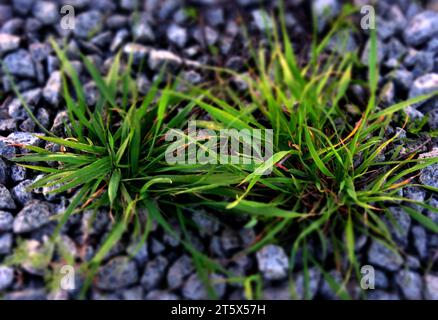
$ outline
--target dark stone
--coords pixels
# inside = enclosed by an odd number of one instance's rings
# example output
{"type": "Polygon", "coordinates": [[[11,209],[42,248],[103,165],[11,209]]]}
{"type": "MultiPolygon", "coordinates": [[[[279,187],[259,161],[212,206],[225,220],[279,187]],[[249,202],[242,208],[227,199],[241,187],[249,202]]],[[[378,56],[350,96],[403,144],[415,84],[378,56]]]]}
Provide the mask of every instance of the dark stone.
{"type": "Polygon", "coordinates": [[[130,260],[128,257],[120,256],[110,260],[110,261],[100,268],[97,275],[95,284],[99,289],[106,290],[115,290],[119,289],[124,288],[137,282],[139,277],[137,267],[134,261],[130,260]]]}

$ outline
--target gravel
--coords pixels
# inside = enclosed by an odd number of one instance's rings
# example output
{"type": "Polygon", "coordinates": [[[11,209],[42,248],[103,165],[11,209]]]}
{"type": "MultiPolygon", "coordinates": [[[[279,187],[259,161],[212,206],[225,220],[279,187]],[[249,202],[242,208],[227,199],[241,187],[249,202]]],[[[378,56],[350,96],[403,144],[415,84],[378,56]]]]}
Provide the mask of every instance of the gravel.
{"type": "Polygon", "coordinates": [[[258,264],[258,268],[263,275],[264,278],[268,280],[279,280],[284,279],[287,275],[288,265],[288,259],[282,247],[274,245],[267,245],[257,252],[256,255],[258,264]]]}
{"type": "Polygon", "coordinates": [[[4,290],[8,288],[8,287],[12,285],[14,277],[14,273],[12,268],[4,266],[0,266],[0,290],[4,290]]]}
{"type": "Polygon", "coordinates": [[[403,263],[403,258],[397,253],[393,251],[386,246],[379,242],[374,239],[368,252],[368,260],[371,265],[380,267],[389,271],[398,271],[403,263]]]}
{"type": "Polygon", "coordinates": [[[20,39],[19,37],[13,35],[2,33],[0,33],[0,55],[1,55],[10,51],[14,51],[15,50],[19,47],[20,39]]]}
{"type": "Polygon", "coordinates": [[[14,233],[24,233],[36,230],[45,225],[49,223],[51,214],[49,206],[46,203],[35,200],[34,201],[27,203],[25,207],[18,213],[14,220],[13,227],[14,233]]]}
{"type": "Polygon", "coordinates": [[[3,69],[13,75],[24,77],[33,78],[36,76],[36,70],[30,55],[25,49],[20,49],[16,51],[11,53],[10,53],[4,57],[3,64],[3,69]]]}
{"type": "Polygon", "coordinates": [[[416,46],[420,45],[424,43],[432,37],[438,32],[438,13],[433,11],[424,11],[415,16],[410,20],[408,25],[404,32],[404,39],[406,43],[412,46],[416,46]]]}
{"type": "Polygon", "coordinates": [[[99,289],[106,290],[116,290],[122,288],[124,288],[137,282],[139,278],[138,271],[137,267],[134,261],[131,260],[127,257],[120,256],[112,259],[110,261],[100,268],[96,278],[96,285],[99,289]]]}
{"type": "Polygon", "coordinates": [[[0,232],[3,232],[12,230],[13,223],[14,219],[13,215],[9,212],[4,211],[0,211],[0,232]]]}
{"type": "Polygon", "coordinates": [[[421,276],[417,273],[410,271],[401,270],[396,274],[395,280],[399,288],[402,293],[404,298],[410,300],[418,300],[422,298],[422,293],[423,289],[422,288],[423,284],[421,276]]]}
{"type": "Polygon", "coordinates": [[[4,185],[0,184],[0,209],[4,209],[8,210],[8,209],[12,210],[16,208],[15,202],[14,201],[9,191],[4,185]]]}

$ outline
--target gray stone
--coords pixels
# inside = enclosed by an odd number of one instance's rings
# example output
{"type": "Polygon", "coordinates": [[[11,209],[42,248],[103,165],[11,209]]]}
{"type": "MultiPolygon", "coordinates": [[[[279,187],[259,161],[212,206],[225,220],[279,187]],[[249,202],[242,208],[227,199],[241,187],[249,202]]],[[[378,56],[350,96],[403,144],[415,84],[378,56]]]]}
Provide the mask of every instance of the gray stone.
{"type": "Polygon", "coordinates": [[[317,293],[321,277],[321,273],[318,268],[313,267],[308,269],[308,279],[305,278],[305,273],[301,272],[297,275],[295,283],[295,288],[296,298],[300,300],[307,299],[313,299],[317,293]],[[306,288],[309,290],[306,292],[306,288]],[[306,284],[307,281],[307,286],[306,284]]]}
{"type": "Polygon", "coordinates": [[[115,14],[116,15],[111,15],[111,16],[107,18],[105,22],[107,27],[111,29],[116,30],[126,27],[128,23],[128,19],[127,17],[123,15],[115,14]]]}
{"type": "Polygon", "coordinates": [[[24,233],[36,230],[49,223],[51,214],[49,206],[46,203],[35,200],[31,202],[28,202],[24,208],[19,212],[14,221],[13,228],[14,233],[24,233]]]}
{"type": "Polygon", "coordinates": [[[380,290],[369,290],[367,298],[369,300],[382,300],[386,301],[391,300],[400,300],[400,298],[396,293],[388,292],[380,290]]]}
{"type": "Polygon", "coordinates": [[[188,34],[187,36],[187,31],[186,29],[175,24],[171,24],[167,29],[167,37],[170,42],[176,44],[179,48],[184,48],[187,42],[188,34]]]}
{"type": "Polygon", "coordinates": [[[15,131],[17,126],[17,122],[16,119],[2,119],[4,120],[0,120],[0,131],[8,132],[15,131]]]}
{"type": "Polygon", "coordinates": [[[287,276],[288,264],[288,259],[284,251],[281,247],[274,245],[267,245],[259,250],[256,254],[258,264],[258,268],[262,273],[265,279],[270,280],[279,280],[283,279],[287,276]]]}
{"type": "Polygon", "coordinates": [[[151,290],[153,291],[149,291],[145,298],[147,300],[179,300],[180,298],[176,295],[173,293],[167,291],[157,290],[151,290]]]}
{"type": "MultiPolygon", "coordinates": [[[[39,146],[41,142],[41,140],[33,134],[32,133],[24,132],[15,132],[8,135],[7,139],[15,144],[25,146],[39,146]]],[[[23,149],[22,148],[22,153],[27,153],[27,150],[23,149]]]]}
{"type": "Polygon", "coordinates": [[[14,278],[14,272],[12,268],[5,266],[0,266],[0,291],[2,291],[8,288],[12,285],[14,278]]]}
{"type": "Polygon", "coordinates": [[[1,4],[0,5],[0,26],[2,25],[13,17],[13,14],[12,9],[9,5],[1,4]]]}
{"type": "Polygon", "coordinates": [[[75,28],[73,30],[74,34],[80,38],[86,39],[93,36],[95,34],[99,33],[102,27],[102,19],[103,21],[102,15],[99,11],[93,10],[79,14],[76,18],[75,28]]]}
{"type": "Polygon", "coordinates": [[[23,15],[29,13],[33,6],[35,2],[35,0],[13,0],[12,3],[14,10],[23,15]]]}
{"type": "Polygon", "coordinates": [[[97,274],[96,281],[95,283],[98,288],[104,290],[115,290],[119,289],[124,288],[137,282],[139,277],[137,267],[134,261],[130,260],[128,257],[120,256],[110,260],[110,261],[100,268],[97,274]]]}
{"type": "Polygon", "coordinates": [[[171,289],[177,288],[181,286],[186,278],[194,271],[194,267],[192,261],[190,257],[186,255],[184,255],[175,261],[170,267],[167,274],[167,279],[168,287],[171,289]]]}
{"type": "Polygon", "coordinates": [[[8,233],[4,234],[0,234],[0,255],[7,255],[11,253],[12,245],[13,238],[11,233],[8,233]]]}
{"type": "Polygon", "coordinates": [[[395,280],[399,288],[402,293],[404,298],[410,300],[418,300],[422,299],[422,289],[423,285],[421,276],[417,273],[410,271],[405,270],[401,270],[396,274],[395,280]]]}
{"type": "Polygon", "coordinates": [[[8,167],[4,161],[0,158],[0,184],[4,184],[3,185],[7,184],[8,176],[9,176],[8,171],[8,167]]]}
{"type": "Polygon", "coordinates": [[[398,271],[403,263],[403,258],[397,253],[387,247],[387,246],[376,240],[373,241],[368,252],[368,260],[371,265],[380,267],[389,271],[398,271]]]}
{"type": "Polygon", "coordinates": [[[406,43],[412,46],[417,46],[422,44],[438,33],[438,13],[433,11],[425,11],[416,15],[409,21],[408,25],[404,31],[404,39],[406,43]]]}
{"type": "MultiPolygon", "coordinates": [[[[19,120],[24,120],[29,117],[28,113],[19,99],[15,97],[8,106],[8,112],[10,116],[14,119],[19,120]]],[[[42,95],[42,90],[38,88],[24,92],[22,95],[23,100],[24,100],[31,111],[33,111],[35,105],[39,102],[42,95]]]]}
{"type": "Polygon", "coordinates": [[[140,239],[139,241],[134,241],[128,246],[126,250],[129,255],[137,261],[139,265],[144,265],[148,259],[149,255],[146,243],[141,243],[140,239]]]}
{"type": "Polygon", "coordinates": [[[11,74],[13,75],[25,77],[34,78],[36,74],[36,70],[30,55],[25,49],[20,49],[16,51],[9,54],[4,57],[3,63],[3,68],[11,74]]]}
{"type": "Polygon", "coordinates": [[[21,291],[17,291],[9,293],[4,296],[4,300],[46,300],[46,294],[45,289],[25,289],[21,291]]]}
{"type": "Polygon", "coordinates": [[[412,73],[404,69],[398,69],[391,74],[391,76],[396,86],[402,90],[409,90],[411,87],[414,79],[412,73]]]}
{"type": "Polygon", "coordinates": [[[0,30],[0,33],[4,33],[18,35],[22,29],[24,24],[24,20],[20,18],[13,18],[4,23],[0,30]]]}
{"type": "Polygon", "coordinates": [[[386,40],[390,38],[396,33],[397,29],[397,23],[394,21],[389,21],[382,19],[379,17],[377,17],[376,21],[377,27],[378,25],[377,32],[378,36],[383,40],[386,40]]]}
{"type": "Polygon", "coordinates": [[[429,300],[438,300],[438,276],[436,275],[429,274],[424,277],[425,289],[425,298],[429,300]]]}
{"type": "Polygon", "coordinates": [[[323,31],[330,21],[334,19],[340,12],[341,8],[341,4],[336,0],[316,0],[312,2],[312,9],[313,13],[316,17],[318,25],[317,26],[319,32],[323,31]]]}
{"type": "Polygon", "coordinates": [[[18,36],[10,35],[11,34],[0,33],[0,55],[16,49],[19,47],[20,39],[18,36]]]}
{"type": "Polygon", "coordinates": [[[220,226],[218,220],[205,212],[201,212],[197,211],[193,213],[192,218],[195,223],[199,229],[200,234],[203,235],[212,235],[219,231],[220,226]]]}
{"type": "Polygon", "coordinates": [[[182,294],[184,298],[191,300],[204,300],[208,299],[208,295],[204,285],[197,274],[198,273],[193,273],[189,278],[184,284],[183,288],[182,289],[182,294]]]}
{"type": "Polygon", "coordinates": [[[257,10],[255,10],[251,12],[254,23],[258,30],[263,32],[265,31],[269,31],[273,30],[274,26],[274,23],[271,18],[265,10],[261,9],[257,10]]]}
{"type": "Polygon", "coordinates": [[[126,10],[131,11],[137,8],[138,8],[138,0],[121,0],[120,2],[120,6],[121,8],[126,10]]]}
{"type": "MultiPolygon", "coordinates": [[[[438,213],[428,209],[426,209],[426,213],[429,218],[437,224],[438,224],[438,213]]],[[[438,209],[438,198],[437,198],[434,196],[432,196],[429,201],[428,204],[430,206],[436,209],[438,209]]]]}
{"type": "Polygon", "coordinates": [[[424,185],[427,185],[436,188],[438,188],[438,164],[434,164],[432,165],[422,169],[419,178],[420,182],[424,185]]]}
{"type": "Polygon", "coordinates": [[[0,232],[2,232],[12,230],[12,229],[14,218],[10,212],[2,211],[0,211],[0,232]]]}
{"type": "Polygon", "coordinates": [[[11,145],[11,142],[6,139],[5,138],[0,136],[0,156],[1,156],[7,159],[10,159],[15,156],[16,151],[15,147],[11,145]]]}
{"type": "Polygon", "coordinates": [[[198,43],[204,47],[211,46],[212,46],[218,41],[219,37],[219,33],[213,28],[209,26],[206,26],[202,28],[200,27],[196,28],[193,33],[193,37],[198,43]]]}
{"type": "Polygon", "coordinates": [[[46,85],[43,90],[43,95],[45,100],[53,106],[56,107],[59,105],[62,85],[61,71],[54,71],[50,76],[49,80],[48,80],[46,85]]]}
{"type": "Polygon", "coordinates": [[[415,121],[419,121],[423,120],[424,116],[424,114],[411,106],[409,106],[404,109],[405,114],[409,117],[410,120],[415,121]]]}
{"type": "Polygon", "coordinates": [[[142,287],[141,286],[137,286],[135,287],[123,290],[121,294],[123,300],[128,300],[132,301],[143,300],[144,295],[144,291],[142,287]]]}
{"type": "MultiPolygon", "coordinates": [[[[420,96],[425,95],[438,91],[438,74],[434,73],[429,73],[418,78],[414,81],[409,92],[409,98],[412,98],[420,96]]],[[[415,105],[417,106],[417,107],[425,103],[425,101],[422,102],[415,105]]]]}
{"type": "Polygon", "coordinates": [[[437,130],[438,128],[438,109],[434,109],[427,113],[428,117],[428,121],[429,127],[433,130],[437,130]]]}
{"type": "Polygon", "coordinates": [[[432,72],[434,68],[434,55],[432,52],[418,51],[411,49],[408,55],[404,58],[404,63],[407,68],[413,68],[412,73],[414,77],[422,76],[423,75],[432,72]]]}
{"type": "Polygon", "coordinates": [[[57,4],[53,2],[45,1],[36,1],[32,11],[33,12],[33,16],[40,20],[44,25],[50,25],[56,23],[60,16],[59,10],[57,4]]]}
{"type": "Polygon", "coordinates": [[[241,248],[241,245],[240,238],[235,230],[229,228],[225,228],[221,234],[220,241],[221,247],[226,253],[230,253],[234,252],[240,248],[241,248]]]}
{"type": "Polygon", "coordinates": [[[168,265],[168,261],[164,256],[159,256],[147,263],[143,274],[140,281],[144,289],[148,291],[157,288],[164,277],[166,269],[168,265]]]}
{"type": "MultiPolygon", "coordinates": [[[[116,33],[113,40],[112,41],[110,47],[110,51],[113,52],[117,51],[129,37],[129,31],[126,29],[121,29],[116,32],[116,33]]],[[[130,52],[124,52],[129,54],[132,51],[133,54],[140,50],[134,50],[135,48],[135,44],[131,44],[131,46],[127,48],[130,52]]],[[[141,46],[139,45],[137,44],[137,46],[141,46]]]]}
{"type": "Polygon", "coordinates": [[[33,184],[33,180],[25,180],[17,184],[13,189],[12,187],[11,193],[14,199],[20,204],[24,206],[25,205],[34,198],[31,190],[27,189],[33,184]]]}
{"type": "Polygon", "coordinates": [[[389,287],[389,282],[388,278],[385,273],[380,270],[376,269],[374,274],[375,278],[374,279],[375,288],[386,289],[389,287]]]}
{"type": "MultiPolygon", "coordinates": [[[[407,187],[403,189],[403,191],[404,197],[419,202],[423,203],[426,195],[426,191],[421,188],[417,187],[407,187]]],[[[408,202],[408,205],[417,210],[420,211],[422,210],[422,206],[412,203],[408,202]]]]}
{"type": "Polygon", "coordinates": [[[409,214],[404,211],[401,207],[390,207],[389,212],[387,218],[387,224],[390,231],[393,237],[394,241],[404,247],[408,244],[408,236],[411,223],[411,218],[409,214]]]}
{"type": "Polygon", "coordinates": [[[414,245],[421,259],[425,259],[427,256],[427,236],[426,231],[423,227],[419,226],[415,226],[412,228],[412,232],[414,243],[414,245]]]}
{"type": "Polygon", "coordinates": [[[9,191],[4,185],[0,184],[0,209],[7,209],[12,210],[16,208],[15,202],[14,201],[9,191]]]}
{"type": "Polygon", "coordinates": [[[410,269],[414,270],[418,270],[421,266],[421,264],[420,260],[416,257],[411,255],[407,255],[405,259],[406,263],[406,266],[410,269]]]}
{"type": "Polygon", "coordinates": [[[140,18],[138,22],[135,23],[132,27],[132,33],[135,41],[138,42],[152,42],[155,40],[155,36],[153,31],[149,24],[148,23],[145,18],[140,18]]]}
{"type": "Polygon", "coordinates": [[[212,8],[208,9],[205,13],[205,17],[208,24],[214,27],[218,27],[224,24],[225,21],[224,16],[224,11],[222,8],[218,7],[219,8],[212,8]]]}
{"type": "Polygon", "coordinates": [[[354,52],[358,50],[358,45],[353,35],[352,31],[345,29],[342,30],[338,32],[336,32],[330,40],[328,46],[329,49],[337,53],[341,54],[341,55],[346,53],[347,52],[354,52]]]}

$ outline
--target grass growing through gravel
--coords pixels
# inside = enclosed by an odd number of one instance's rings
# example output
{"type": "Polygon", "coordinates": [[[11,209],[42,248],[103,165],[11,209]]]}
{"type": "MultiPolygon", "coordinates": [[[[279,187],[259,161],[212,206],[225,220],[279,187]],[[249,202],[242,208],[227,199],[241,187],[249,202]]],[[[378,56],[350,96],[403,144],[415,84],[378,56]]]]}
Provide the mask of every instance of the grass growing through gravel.
{"type": "MultiPolygon", "coordinates": [[[[190,222],[183,212],[183,207],[207,207],[214,212],[240,214],[246,218],[249,226],[256,226],[260,232],[255,243],[244,251],[250,254],[271,241],[290,245],[291,273],[300,252],[307,287],[309,267],[313,265],[320,267],[326,279],[342,298],[349,298],[348,293],[327,274],[316,253],[309,250],[309,243],[316,243],[325,256],[329,246],[333,248],[333,266],[344,271],[346,283],[353,274],[359,275],[359,267],[355,253],[355,241],[360,233],[378,239],[394,250],[398,250],[384,221],[387,205],[413,201],[399,197],[400,189],[411,184],[412,179],[420,169],[437,162],[437,158],[418,160],[415,154],[401,155],[391,147],[399,138],[397,134],[387,138],[385,132],[395,114],[407,106],[431,97],[419,97],[382,109],[378,109],[377,92],[378,73],[376,33],[372,31],[368,75],[368,101],[357,114],[347,112],[351,83],[362,83],[352,77],[353,71],[361,67],[355,54],[346,54],[342,57],[324,54],[333,31],[319,43],[315,34],[310,57],[306,63],[298,61],[283,22],[280,32],[274,32],[268,52],[261,50],[254,53],[256,67],[246,79],[250,89],[244,94],[225,88],[194,88],[188,93],[177,93],[170,84],[163,90],[155,83],[145,98],[137,94],[130,64],[123,69],[118,55],[107,76],[103,77],[84,56],[84,63],[100,91],[100,100],[92,111],[86,104],[83,88],[75,71],[57,44],[53,45],[62,63],[64,89],[63,93],[69,117],[67,138],[56,137],[47,131],[41,139],[62,146],[60,153],[36,147],[27,147],[32,153],[14,159],[19,162],[56,162],[57,166],[22,165],[48,174],[31,187],[52,187],[52,193],[76,191],[74,199],[62,216],[54,240],[69,216],[85,208],[109,207],[114,221],[114,228],[103,245],[85,269],[95,270],[129,225],[134,224],[144,243],[150,226],[144,226],[135,213],[142,207],[168,232],[179,237],[167,221],[166,212],[175,212],[182,231],[182,243],[193,256],[199,275],[206,282],[211,297],[216,296],[208,277],[212,271],[225,273],[231,281],[243,282],[247,298],[261,298],[259,274],[238,279],[192,246],[187,228],[190,222]],[[274,129],[274,171],[268,175],[259,175],[267,169],[263,164],[256,168],[240,165],[167,165],[163,159],[167,146],[162,137],[171,128],[185,129],[189,118],[200,118],[201,127],[219,129],[274,129]],[[348,256],[349,267],[343,266],[343,256],[348,256]],[[384,162],[378,160],[383,153],[387,156],[384,162]]],[[[408,209],[412,217],[434,232],[438,232],[437,227],[431,220],[408,209]]],[[[234,74],[228,70],[218,70],[223,74],[234,74]]]]}

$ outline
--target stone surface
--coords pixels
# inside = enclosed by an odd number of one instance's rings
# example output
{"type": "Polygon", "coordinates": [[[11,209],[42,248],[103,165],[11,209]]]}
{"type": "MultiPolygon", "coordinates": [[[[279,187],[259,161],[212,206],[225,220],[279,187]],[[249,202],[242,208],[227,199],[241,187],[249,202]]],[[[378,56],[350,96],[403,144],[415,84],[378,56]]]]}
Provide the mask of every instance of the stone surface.
{"type": "Polygon", "coordinates": [[[0,33],[0,55],[16,49],[19,47],[20,39],[19,37],[13,35],[2,33],[0,33]]]}
{"type": "Polygon", "coordinates": [[[35,67],[30,55],[27,51],[23,49],[18,49],[20,50],[10,53],[4,57],[3,64],[3,69],[13,75],[31,78],[35,77],[36,71],[35,67]]]}
{"type": "Polygon", "coordinates": [[[403,263],[403,259],[398,253],[393,251],[386,246],[379,242],[375,240],[372,243],[368,252],[368,260],[371,265],[380,267],[389,271],[397,271],[401,267],[403,263]]]}
{"type": "Polygon", "coordinates": [[[120,256],[112,259],[110,261],[100,268],[96,277],[96,285],[99,289],[106,290],[115,290],[126,287],[133,284],[137,282],[139,277],[138,274],[138,270],[135,262],[131,260],[127,257],[120,256]]]}
{"type": "Polygon", "coordinates": [[[15,203],[9,191],[4,185],[0,184],[0,211],[1,209],[12,210],[16,208],[16,207],[15,203]]]}
{"type": "Polygon", "coordinates": [[[405,299],[412,300],[418,300],[422,298],[422,289],[423,285],[421,276],[417,273],[410,271],[402,270],[397,273],[395,280],[397,284],[405,299]]]}
{"type": "Polygon", "coordinates": [[[259,269],[262,273],[265,279],[270,280],[279,280],[283,279],[287,276],[288,264],[288,259],[284,251],[281,247],[274,245],[267,245],[257,252],[256,255],[259,269]]]}
{"type": "Polygon", "coordinates": [[[51,215],[50,208],[46,203],[35,200],[36,201],[29,202],[17,215],[14,220],[13,229],[14,233],[24,233],[28,232],[33,231],[49,223],[49,219],[51,215]]]}
{"type": "Polygon", "coordinates": [[[0,292],[6,289],[12,285],[14,278],[14,273],[12,268],[5,266],[0,266],[0,292]]]}
{"type": "Polygon", "coordinates": [[[417,46],[422,44],[432,37],[438,33],[438,13],[433,11],[426,11],[420,13],[412,18],[408,24],[407,28],[404,31],[404,39],[406,43],[412,46],[417,46]]]}
{"type": "Polygon", "coordinates": [[[8,231],[12,229],[14,219],[13,215],[9,212],[4,211],[0,211],[0,232],[3,232],[8,231]]]}

